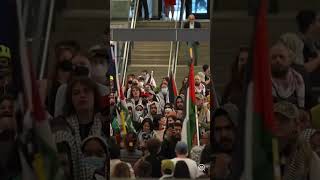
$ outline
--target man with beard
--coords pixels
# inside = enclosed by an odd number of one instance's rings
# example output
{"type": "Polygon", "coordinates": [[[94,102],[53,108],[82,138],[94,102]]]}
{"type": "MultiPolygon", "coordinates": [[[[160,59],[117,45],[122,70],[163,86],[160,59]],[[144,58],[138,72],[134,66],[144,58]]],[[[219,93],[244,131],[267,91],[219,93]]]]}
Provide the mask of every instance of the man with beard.
{"type": "Polygon", "coordinates": [[[205,85],[201,83],[201,79],[199,75],[195,75],[195,89],[196,93],[202,94],[204,97],[206,94],[206,89],[205,85]]]}
{"type": "Polygon", "coordinates": [[[204,100],[204,96],[201,94],[196,94],[196,101],[198,117],[200,130],[201,130],[200,132],[202,133],[206,131],[210,130],[210,112],[206,105],[205,107],[204,100]]]}
{"type": "Polygon", "coordinates": [[[214,111],[213,120],[213,128],[212,126],[213,134],[212,132],[213,140],[213,148],[214,149],[210,150],[210,145],[206,145],[202,153],[200,163],[204,164],[209,163],[210,159],[212,160],[213,171],[211,177],[218,179],[227,179],[232,177],[231,173],[234,167],[233,164],[232,156],[235,150],[236,129],[236,125],[232,120],[227,112],[223,109],[218,109],[214,111]],[[210,152],[211,152],[213,159],[209,158],[210,156],[210,152]]]}
{"type": "Polygon", "coordinates": [[[160,155],[161,155],[167,159],[171,159],[176,157],[175,149],[177,142],[181,140],[181,134],[182,124],[180,123],[175,123],[174,125],[172,124],[168,125],[168,128],[167,128],[165,133],[165,137],[162,143],[160,155]]]}
{"type": "Polygon", "coordinates": [[[291,67],[292,61],[292,53],[283,43],[279,42],[272,46],[270,53],[271,68],[272,78],[272,94],[275,102],[284,101],[282,100],[288,101],[302,108],[305,106],[305,88],[304,81],[301,75],[297,72],[291,67]]]}
{"type": "Polygon", "coordinates": [[[178,110],[184,110],[184,101],[182,97],[181,96],[177,96],[175,104],[175,109],[178,110]]]}
{"type": "Polygon", "coordinates": [[[16,132],[16,124],[14,116],[13,98],[9,96],[6,96],[0,99],[0,148],[1,146],[0,152],[1,156],[0,163],[0,179],[8,179],[15,178],[19,173],[20,169],[18,156],[17,151],[17,146],[15,138],[16,132]]]}
{"type": "Polygon", "coordinates": [[[148,114],[145,116],[151,119],[153,122],[154,117],[158,114],[160,114],[160,110],[159,106],[157,102],[153,102],[147,105],[148,107],[148,114]]]}

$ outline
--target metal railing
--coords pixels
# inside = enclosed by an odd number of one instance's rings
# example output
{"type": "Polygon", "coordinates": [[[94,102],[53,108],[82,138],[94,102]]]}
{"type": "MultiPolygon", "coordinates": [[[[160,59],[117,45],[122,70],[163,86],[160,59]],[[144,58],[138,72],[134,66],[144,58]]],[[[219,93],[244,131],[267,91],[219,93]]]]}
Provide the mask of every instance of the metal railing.
{"type": "MultiPolygon", "coordinates": [[[[176,78],[176,73],[177,63],[179,56],[179,54],[180,42],[178,41],[174,43],[175,42],[171,41],[170,46],[169,66],[168,69],[168,76],[170,75],[170,71],[172,73],[174,78],[176,78]],[[175,46],[175,50],[173,50],[174,47],[172,46],[175,46]]],[[[185,1],[187,0],[182,0],[184,1],[180,1],[180,8],[178,5],[178,9],[180,9],[179,17],[179,21],[175,21],[175,29],[177,29],[179,24],[179,28],[182,29],[183,27],[183,14],[186,7],[185,6],[185,1]]]]}
{"type": "MultiPolygon", "coordinates": [[[[126,41],[124,47],[122,62],[120,75],[121,74],[122,76],[122,80],[121,78],[122,85],[124,85],[126,77],[128,62],[129,54],[131,46],[131,41],[126,41]]],[[[129,12],[130,10],[132,12],[132,16],[130,24],[130,29],[135,29],[136,25],[137,17],[138,12],[139,0],[136,0],[134,4],[134,8],[133,9],[129,8],[129,12]]],[[[130,16],[129,14],[128,21],[130,21],[130,16]]],[[[129,0],[129,4],[130,3],[132,2],[129,0]]]]}
{"type": "Polygon", "coordinates": [[[37,65],[33,68],[37,69],[38,75],[39,80],[43,79],[45,75],[45,71],[48,58],[48,46],[53,19],[55,0],[38,0],[34,1],[21,1],[21,9],[19,9],[22,13],[22,25],[25,31],[25,34],[31,54],[32,64],[37,65]]]}

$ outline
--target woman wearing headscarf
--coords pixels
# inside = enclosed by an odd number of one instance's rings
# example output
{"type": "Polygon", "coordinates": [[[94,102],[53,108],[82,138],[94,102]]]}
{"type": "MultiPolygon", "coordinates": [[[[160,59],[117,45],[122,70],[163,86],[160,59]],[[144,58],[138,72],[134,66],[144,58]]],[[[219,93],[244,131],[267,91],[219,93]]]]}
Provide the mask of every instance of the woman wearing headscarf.
{"type": "Polygon", "coordinates": [[[141,127],[141,123],[143,120],[145,116],[144,111],[144,106],[141,104],[137,104],[139,105],[134,106],[133,113],[133,120],[132,122],[134,127],[136,131],[139,131],[141,127]]]}
{"type": "Polygon", "coordinates": [[[84,171],[86,175],[86,178],[90,180],[92,179],[97,180],[101,179],[105,179],[106,175],[105,171],[107,162],[109,155],[107,145],[103,137],[98,136],[90,136],[83,140],[81,148],[83,154],[83,158],[81,162],[80,162],[83,167],[84,167],[84,171]]]}

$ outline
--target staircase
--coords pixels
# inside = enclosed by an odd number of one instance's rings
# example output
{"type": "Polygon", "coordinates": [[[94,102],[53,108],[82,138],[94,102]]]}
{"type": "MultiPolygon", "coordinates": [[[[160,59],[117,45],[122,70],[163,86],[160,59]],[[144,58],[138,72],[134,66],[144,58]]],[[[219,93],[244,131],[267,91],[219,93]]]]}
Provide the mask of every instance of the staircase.
{"type": "MultiPolygon", "coordinates": [[[[170,52],[170,42],[161,42],[157,41],[153,42],[147,41],[140,41],[138,42],[134,42],[131,58],[131,65],[128,66],[127,74],[138,74],[145,69],[149,71],[154,71],[154,76],[157,83],[161,83],[162,78],[167,76],[170,52]]],[[[180,45],[178,62],[177,66],[176,81],[177,87],[180,88],[184,77],[188,75],[188,69],[187,62],[188,56],[187,52],[188,52],[187,46],[185,42],[181,42],[180,45]]],[[[195,72],[202,71],[202,64],[209,64],[210,55],[209,46],[209,42],[200,42],[201,44],[199,48],[199,57],[198,66],[195,67],[195,72]]],[[[151,28],[174,28],[175,25],[174,22],[156,21],[138,21],[136,27],[137,28],[142,28],[146,29],[151,28]]],[[[209,28],[209,21],[203,21],[202,19],[201,23],[203,28],[209,28]]]]}

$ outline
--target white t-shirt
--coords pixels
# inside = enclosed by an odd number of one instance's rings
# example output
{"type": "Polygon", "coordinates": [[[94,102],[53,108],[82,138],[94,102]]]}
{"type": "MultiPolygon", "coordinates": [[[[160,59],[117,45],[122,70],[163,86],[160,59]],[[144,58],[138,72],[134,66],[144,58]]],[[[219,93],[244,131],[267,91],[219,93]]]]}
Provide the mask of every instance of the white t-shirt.
{"type": "Polygon", "coordinates": [[[189,26],[190,29],[194,29],[194,23],[190,23],[189,26]]]}
{"type": "Polygon", "coordinates": [[[174,163],[175,166],[178,161],[183,161],[187,164],[189,171],[191,179],[195,179],[201,176],[202,174],[203,176],[203,172],[199,170],[199,169],[196,162],[194,160],[187,158],[175,158],[170,160],[174,163]]]}

